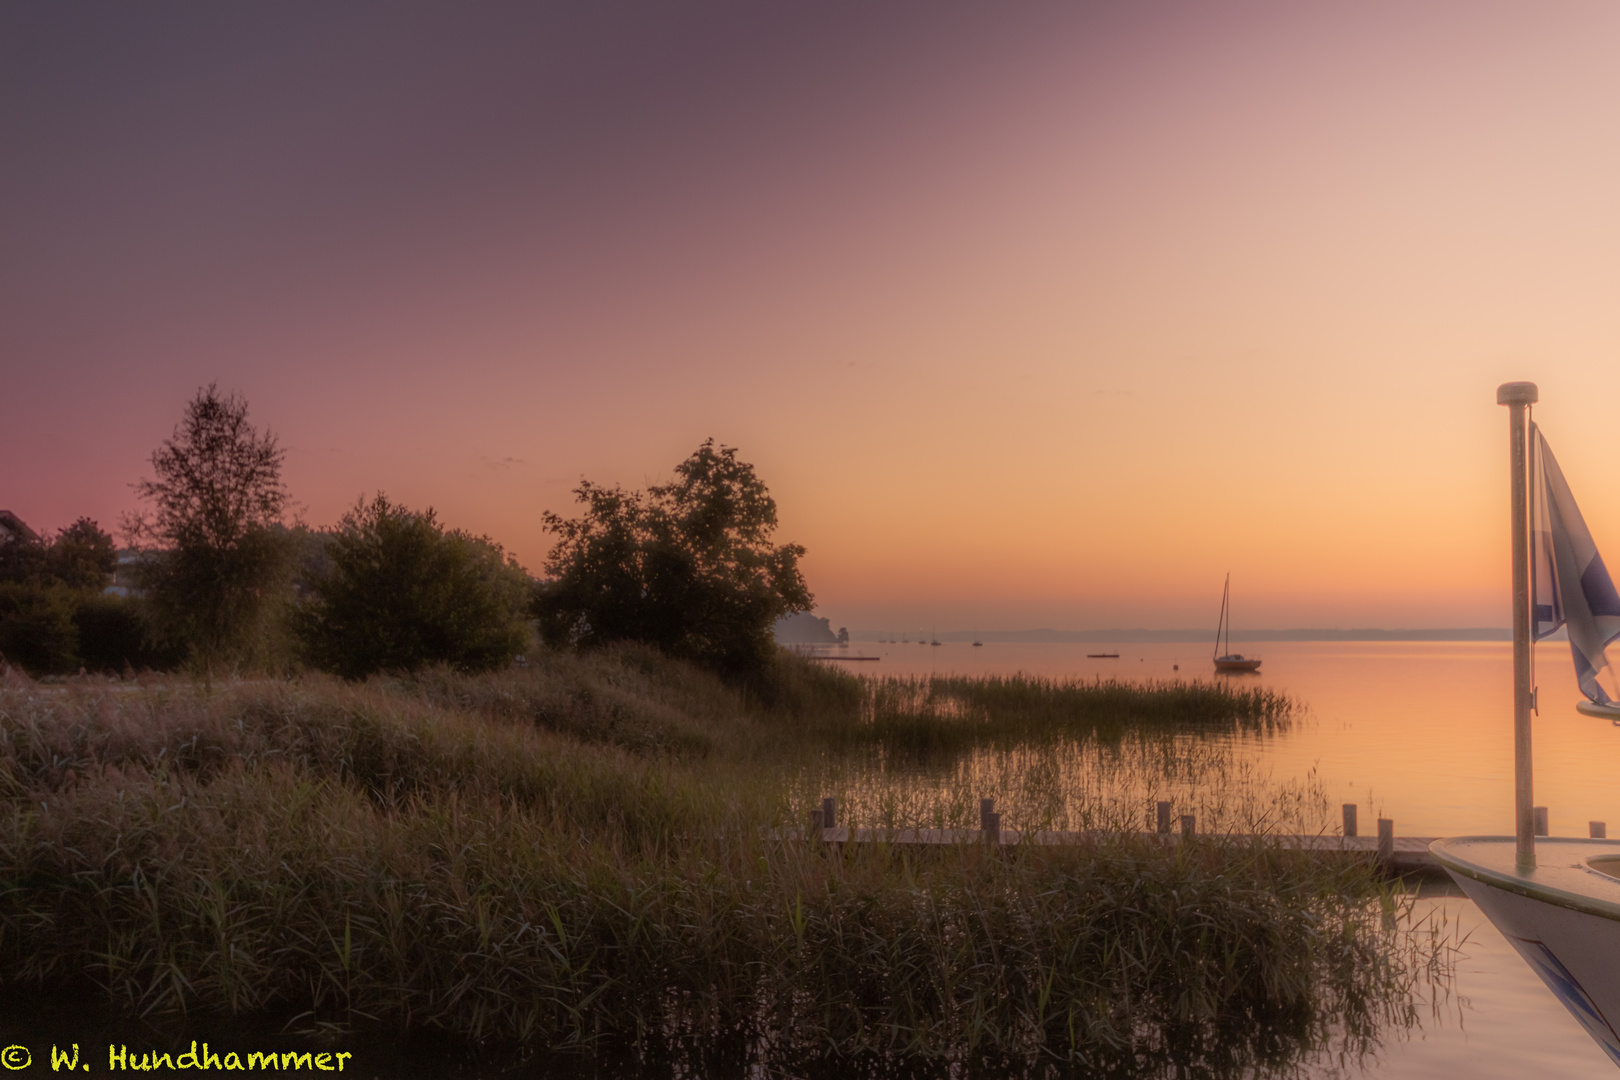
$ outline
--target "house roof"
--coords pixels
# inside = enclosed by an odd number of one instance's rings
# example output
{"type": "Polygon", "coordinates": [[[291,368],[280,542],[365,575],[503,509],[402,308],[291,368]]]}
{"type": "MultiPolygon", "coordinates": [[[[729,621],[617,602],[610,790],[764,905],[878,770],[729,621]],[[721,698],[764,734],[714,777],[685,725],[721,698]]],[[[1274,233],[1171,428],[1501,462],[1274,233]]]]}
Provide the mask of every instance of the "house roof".
{"type": "Polygon", "coordinates": [[[36,542],[40,539],[37,534],[12,512],[8,510],[0,509],[0,543],[8,543],[13,541],[36,542]]]}

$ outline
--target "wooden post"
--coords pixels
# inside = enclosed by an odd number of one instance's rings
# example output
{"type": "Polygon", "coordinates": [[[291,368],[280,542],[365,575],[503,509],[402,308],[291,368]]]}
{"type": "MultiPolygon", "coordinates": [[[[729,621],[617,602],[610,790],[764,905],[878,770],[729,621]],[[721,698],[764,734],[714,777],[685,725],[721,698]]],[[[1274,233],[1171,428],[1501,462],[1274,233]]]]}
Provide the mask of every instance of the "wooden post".
{"type": "Polygon", "coordinates": [[[1343,837],[1354,837],[1358,836],[1357,827],[1357,804],[1343,804],[1342,810],[1343,814],[1343,837]]]}
{"type": "Polygon", "coordinates": [[[1393,861],[1394,850],[1393,819],[1379,818],[1377,822],[1378,833],[1377,852],[1377,859],[1382,863],[1388,864],[1393,861]]]}
{"type": "Polygon", "coordinates": [[[1606,838],[1606,824],[1601,821],[1591,821],[1589,824],[1591,838],[1597,838],[1602,839],[1606,838]]]}
{"type": "Polygon", "coordinates": [[[1534,819],[1534,835],[1542,837],[1550,836],[1548,817],[1548,807],[1533,807],[1534,819]]]}
{"type": "Polygon", "coordinates": [[[982,834],[986,842],[995,845],[999,845],[1001,840],[1001,813],[992,811],[984,814],[982,834]]]}
{"type": "Polygon", "coordinates": [[[822,815],[825,828],[832,828],[836,826],[836,799],[830,796],[824,798],[822,802],[822,815]]]}
{"type": "Polygon", "coordinates": [[[819,808],[810,811],[810,828],[812,832],[812,839],[821,839],[824,826],[824,811],[819,808]]]}
{"type": "Polygon", "coordinates": [[[990,828],[990,822],[994,812],[994,798],[980,798],[980,826],[981,832],[988,832],[990,828]]]}
{"type": "Polygon", "coordinates": [[[1538,401],[1538,389],[1532,382],[1509,382],[1498,387],[1497,403],[1509,407],[1510,427],[1512,592],[1513,614],[1516,863],[1521,873],[1535,868],[1536,863],[1533,814],[1530,659],[1530,611],[1527,440],[1526,407],[1538,401]]]}
{"type": "Polygon", "coordinates": [[[1181,832],[1184,840],[1191,840],[1196,834],[1195,815],[1184,815],[1180,816],[1181,832]]]}
{"type": "Polygon", "coordinates": [[[1156,803],[1157,821],[1157,832],[1161,834],[1168,834],[1172,831],[1171,820],[1171,803],[1167,801],[1160,801],[1156,803]]]}

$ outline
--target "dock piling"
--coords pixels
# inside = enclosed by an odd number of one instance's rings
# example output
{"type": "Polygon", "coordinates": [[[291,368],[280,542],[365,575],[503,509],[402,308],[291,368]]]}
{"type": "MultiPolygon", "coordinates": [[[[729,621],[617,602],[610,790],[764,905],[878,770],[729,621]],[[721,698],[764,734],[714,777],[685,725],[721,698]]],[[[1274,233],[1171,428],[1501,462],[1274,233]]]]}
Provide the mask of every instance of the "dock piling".
{"type": "Polygon", "coordinates": [[[836,826],[836,798],[829,796],[822,799],[822,814],[824,827],[831,828],[836,826]]]}
{"type": "Polygon", "coordinates": [[[1534,825],[1533,832],[1534,836],[1543,837],[1550,836],[1548,816],[1548,808],[1544,806],[1533,807],[1534,819],[1534,825]]]}
{"type": "Polygon", "coordinates": [[[1354,837],[1358,836],[1357,825],[1357,804],[1343,804],[1342,810],[1343,814],[1343,837],[1354,837]]]}
{"type": "Polygon", "coordinates": [[[1605,822],[1599,821],[1591,821],[1589,824],[1591,838],[1606,839],[1606,826],[1605,822]]]}
{"type": "Polygon", "coordinates": [[[1394,851],[1394,844],[1393,823],[1392,819],[1380,818],[1377,821],[1377,858],[1379,862],[1387,864],[1393,861],[1394,851]]]}
{"type": "Polygon", "coordinates": [[[1191,840],[1196,834],[1195,815],[1184,815],[1180,816],[1181,832],[1184,840],[1191,840]]]}
{"type": "Polygon", "coordinates": [[[992,811],[984,814],[982,834],[986,842],[993,845],[999,845],[1001,840],[1001,813],[992,811]]]}
{"type": "Polygon", "coordinates": [[[1171,819],[1171,803],[1167,801],[1159,801],[1156,805],[1157,821],[1156,819],[1157,832],[1161,834],[1168,834],[1172,832],[1171,819]]]}

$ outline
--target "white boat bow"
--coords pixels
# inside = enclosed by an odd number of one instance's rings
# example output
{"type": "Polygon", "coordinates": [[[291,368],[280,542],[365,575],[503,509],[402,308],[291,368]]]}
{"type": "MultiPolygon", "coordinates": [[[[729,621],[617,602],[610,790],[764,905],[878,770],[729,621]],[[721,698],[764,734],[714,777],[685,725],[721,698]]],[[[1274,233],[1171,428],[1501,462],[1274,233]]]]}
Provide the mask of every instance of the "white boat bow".
{"type": "Polygon", "coordinates": [[[1620,955],[1620,876],[1620,840],[1536,838],[1537,866],[1526,871],[1518,869],[1515,837],[1458,837],[1436,840],[1430,852],[1616,1064],[1620,1065],[1620,969],[1614,962],[1620,955]]]}

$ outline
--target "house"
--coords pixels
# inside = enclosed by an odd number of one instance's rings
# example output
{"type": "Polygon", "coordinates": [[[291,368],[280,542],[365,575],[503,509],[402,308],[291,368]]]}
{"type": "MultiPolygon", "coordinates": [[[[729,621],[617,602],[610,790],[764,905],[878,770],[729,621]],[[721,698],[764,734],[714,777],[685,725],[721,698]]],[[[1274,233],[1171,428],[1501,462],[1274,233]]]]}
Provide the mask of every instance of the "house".
{"type": "Polygon", "coordinates": [[[15,543],[40,543],[40,537],[11,511],[0,509],[0,546],[15,543]]]}

